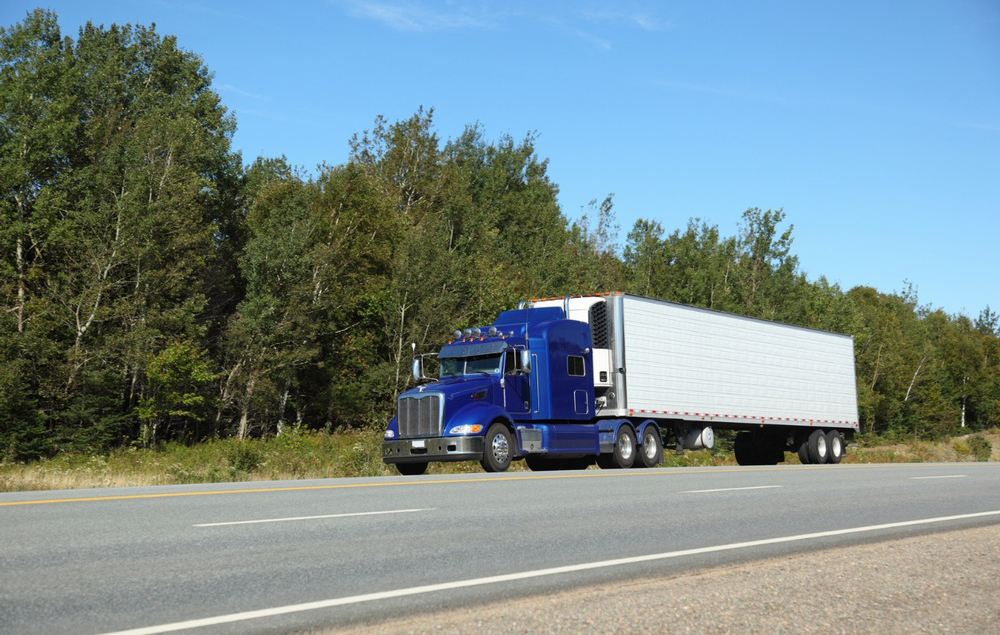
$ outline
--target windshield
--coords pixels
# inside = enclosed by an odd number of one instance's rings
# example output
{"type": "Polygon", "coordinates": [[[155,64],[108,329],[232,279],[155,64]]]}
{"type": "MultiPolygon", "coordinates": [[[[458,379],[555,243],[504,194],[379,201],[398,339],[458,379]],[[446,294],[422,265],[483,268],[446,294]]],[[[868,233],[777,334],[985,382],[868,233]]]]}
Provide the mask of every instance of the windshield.
{"type": "Polygon", "coordinates": [[[462,375],[481,373],[494,374],[499,372],[502,355],[500,354],[478,356],[461,358],[452,358],[440,359],[440,377],[443,378],[462,375]]]}

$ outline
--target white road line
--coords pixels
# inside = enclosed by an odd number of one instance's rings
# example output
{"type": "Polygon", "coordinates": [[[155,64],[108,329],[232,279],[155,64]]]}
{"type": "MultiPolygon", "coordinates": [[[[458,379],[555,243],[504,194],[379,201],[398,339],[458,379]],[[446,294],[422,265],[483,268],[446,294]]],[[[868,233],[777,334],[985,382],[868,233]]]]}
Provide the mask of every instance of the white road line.
{"type": "Polygon", "coordinates": [[[958,475],[953,475],[931,476],[911,477],[911,480],[920,480],[943,479],[964,478],[968,475],[960,474],[958,475]]]}
{"type": "Polygon", "coordinates": [[[734,491],[753,490],[766,489],[781,488],[784,486],[774,485],[767,486],[757,486],[747,487],[729,488],[715,489],[695,490],[685,491],[681,493],[704,493],[725,492],[734,491]]]}
{"type": "Polygon", "coordinates": [[[314,516],[294,517],[265,519],[212,523],[198,524],[192,526],[196,527],[213,527],[252,524],[282,522],[337,518],[408,513],[426,511],[432,511],[433,507],[424,509],[410,509],[367,512],[347,513],[314,516]]]}
{"type": "Polygon", "coordinates": [[[151,635],[271,617],[287,614],[444,591],[537,578],[543,577],[681,557],[838,536],[871,532],[888,529],[1000,516],[1000,510],[898,522],[758,540],[602,561],[450,582],[337,598],[326,600],[271,608],[108,633],[102,635],[151,635]]]}

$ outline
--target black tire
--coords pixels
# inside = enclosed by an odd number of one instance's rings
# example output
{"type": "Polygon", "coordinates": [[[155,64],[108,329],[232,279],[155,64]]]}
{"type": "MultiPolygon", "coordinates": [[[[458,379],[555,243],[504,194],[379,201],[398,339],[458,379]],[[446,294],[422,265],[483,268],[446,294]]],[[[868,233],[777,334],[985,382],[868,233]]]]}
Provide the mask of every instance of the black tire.
{"type": "Polygon", "coordinates": [[[734,453],[737,463],[742,466],[759,465],[759,450],[754,440],[752,433],[748,432],[742,432],[737,434],[734,442],[734,453]]]}
{"type": "Polygon", "coordinates": [[[809,434],[805,432],[801,432],[796,435],[796,449],[798,457],[801,463],[805,465],[810,463],[809,453],[808,449],[809,443],[809,434]]]}
{"type": "Polygon", "coordinates": [[[509,468],[513,457],[514,447],[510,431],[502,423],[494,423],[488,429],[484,441],[483,459],[479,462],[486,472],[504,472],[509,468]]]}
{"type": "Polygon", "coordinates": [[[428,466],[428,462],[418,462],[414,463],[397,463],[396,466],[397,470],[401,475],[410,476],[423,475],[427,470],[428,466]]]}
{"type": "Polygon", "coordinates": [[[525,465],[532,471],[549,471],[556,468],[552,467],[552,462],[543,456],[529,454],[525,458],[525,465]]]}
{"type": "Polygon", "coordinates": [[[808,457],[811,464],[822,464],[826,463],[829,457],[829,449],[827,443],[827,438],[825,432],[820,429],[812,431],[808,438],[808,457]]]}
{"type": "Polygon", "coordinates": [[[658,429],[653,425],[648,425],[644,430],[642,436],[642,442],[637,449],[637,461],[634,463],[635,467],[643,467],[650,468],[658,466],[663,460],[663,450],[662,441],[658,429]]]}
{"type": "Polygon", "coordinates": [[[839,464],[845,455],[845,446],[843,438],[838,430],[829,430],[826,434],[828,453],[828,462],[831,464],[839,464]]]}
{"type": "Polygon", "coordinates": [[[622,425],[617,432],[613,452],[611,455],[611,467],[625,469],[632,467],[635,461],[637,453],[636,440],[635,435],[631,427],[627,425],[622,425]]]}

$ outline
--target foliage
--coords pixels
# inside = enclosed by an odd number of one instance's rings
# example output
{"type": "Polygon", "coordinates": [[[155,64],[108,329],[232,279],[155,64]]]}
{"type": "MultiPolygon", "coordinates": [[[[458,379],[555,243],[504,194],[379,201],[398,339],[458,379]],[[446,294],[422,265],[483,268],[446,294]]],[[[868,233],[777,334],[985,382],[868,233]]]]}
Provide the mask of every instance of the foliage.
{"type": "Polygon", "coordinates": [[[969,436],[968,443],[970,453],[977,461],[982,462],[989,461],[992,454],[992,443],[980,434],[969,436]]]}
{"type": "MultiPolygon", "coordinates": [[[[39,9],[0,33],[0,455],[6,461],[190,444],[231,443],[210,474],[177,467],[190,478],[223,479],[268,469],[276,460],[266,442],[313,449],[317,432],[357,431],[363,441],[337,456],[359,473],[380,474],[377,441],[399,393],[408,387],[411,344],[422,352],[435,350],[455,328],[482,325],[525,298],[618,290],[854,336],[861,425],[867,435],[913,443],[1000,424],[1000,318],[987,306],[974,320],[920,305],[913,287],[893,294],[866,287],[843,290],[821,277],[810,281],[793,251],[794,229],[784,210],[746,209],[734,236],[696,217],[675,230],[662,220],[638,219],[620,245],[613,196],[594,200],[575,221],[564,216],[534,133],[488,140],[477,124],[450,140],[438,137],[431,108],[394,123],[377,116],[372,127],[349,140],[349,160],[308,177],[281,158],[258,157],[248,168],[229,145],[236,123],[211,87],[211,74],[200,59],[151,27],[87,24],[74,39],[61,35],[55,14],[39,9]]],[[[284,469],[290,474],[311,473],[312,466],[292,461],[284,469]]],[[[720,461],[710,452],[684,461],[720,461]]]]}

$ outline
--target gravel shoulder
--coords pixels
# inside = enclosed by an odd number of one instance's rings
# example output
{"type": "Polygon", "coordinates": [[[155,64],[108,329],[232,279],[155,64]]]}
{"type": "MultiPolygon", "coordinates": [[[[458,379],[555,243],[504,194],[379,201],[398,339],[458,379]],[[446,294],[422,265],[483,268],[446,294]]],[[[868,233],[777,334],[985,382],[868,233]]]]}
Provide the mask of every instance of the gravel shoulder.
{"type": "Polygon", "coordinates": [[[977,528],[922,535],[899,540],[826,550],[821,558],[804,554],[719,568],[667,578],[585,588],[530,599],[416,617],[326,633],[372,635],[473,634],[477,635],[546,634],[718,634],[741,633],[794,634],[822,633],[900,635],[913,633],[1000,635],[1000,524],[977,528]]]}

